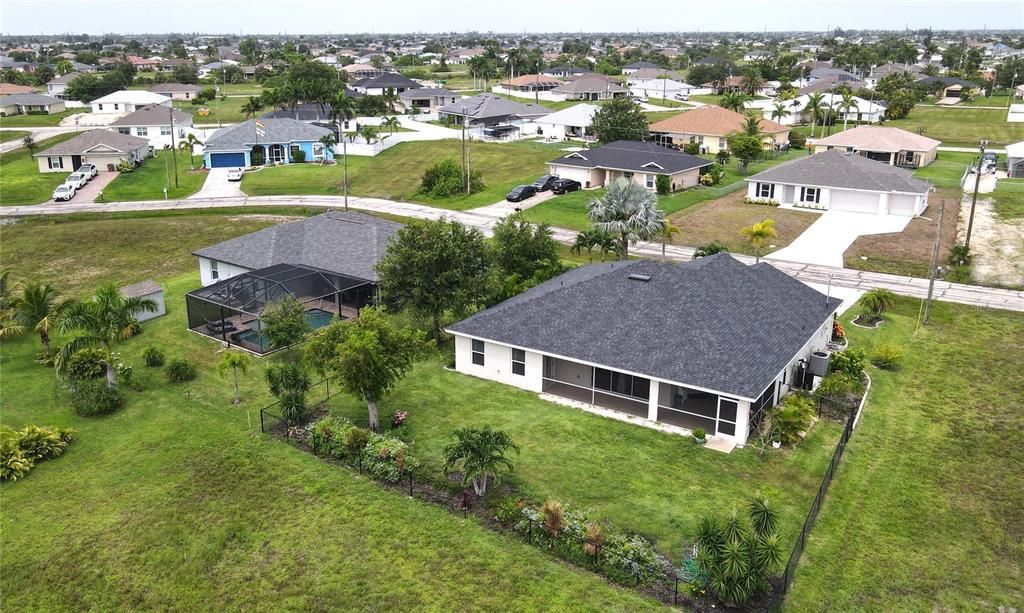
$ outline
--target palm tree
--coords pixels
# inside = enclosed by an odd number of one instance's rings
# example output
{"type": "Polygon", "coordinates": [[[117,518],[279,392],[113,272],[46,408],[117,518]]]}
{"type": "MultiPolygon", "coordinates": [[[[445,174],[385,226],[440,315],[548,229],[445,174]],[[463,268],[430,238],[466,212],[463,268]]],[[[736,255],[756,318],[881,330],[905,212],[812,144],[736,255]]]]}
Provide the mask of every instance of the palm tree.
{"type": "Polygon", "coordinates": [[[741,113],[748,98],[744,93],[731,91],[724,93],[718,105],[724,108],[741,113]]]}
{"type": "Polygon", "coordinates": [[[760,122],[761,118],[749,112],[746,116],[742,130],[744,135],[758,137],[763,135],[760,122]]]}
{"type": "Polygon", "coordinates": [[[844,122],[843,126],[845,131],[847,129],[848,117],[850,110],[857,108],[857,102],[856,98],[852,92],[847,91],[847,92],[842,93],[842,100],[836,104],[837,109],[844,111],[844,122]]]}
{"type": "Polygon", "coordinates": [[[93,298],[87,301],[71,303],[59,320],[57,329],[62,333],[79,332],[79,336],[70,340],[58,351],[55,362],[59,373],[63,370],[72,355],[83,348],[96,347],[103,351],[108,387],[113,389],[117,384],[113,355],[113,347],[137,333],[139,325],[135,315],[140,312],[153,312],[157,310],[157,304],[150,299],[124,297],[115,284],[111,283],[100,287],[93,298]]]}
{"type": "MultiPolygon", "coordinates": [[[[333,151],[333,147],[337,144],[336,138],[333,131],[322,136],[319,141],[324,147],[326,151],[333,151]]],[[[326,153],[321,161],[321,165],[327,161],[326,153]]]]}
{"type": "Polygon", "coordinates": [[[74,69],[72,62],[67,59],[61,59],[55,63],[54,70],[59,75],[65,75],[73,71],[74,69]]]}
{"type": "Polygon", "coordinates": [[[380,124],[382,128],[389,129],[393,135],[398,128],[401,127],[400,121],[397,116],[392,116],[390,117],[386,117],[382,120],[380,124]]]}
{"type": "Polygon", "coordinates": [[[12,274],[10,270],[0,270],[0,339],[8,338],[19,335],[25,330],[15,319],[10,297],[12,286],[12,274]]]}
{"type": "Polygon", "coordinates": [[[233,404],[240,404],[240,399],[238,379],[239,372],[244,375],[250,365],[252,360],[247,354],[236,351],[227,351],[222,356],[221,360],[218,364],[218,371],[223,374],[230,370],[233,378],[233,387],[234,391],[233,404]]]}
{"type": "Polygon", "coordinates": [[[756,95],[757,91],[765,85],[765,80],[756,68],[752,68],[745,73],[741,79],[741,88],[748,96],[752,96],[756,95]]]}
{"type": "Polygon", "coordinates": [[[480,429],[470,428],[455,430],[456,441],[444,449],[445,462],[443,470],[447,473],[456,467],[461,469],[464,486],[472,483],[476,496],[484,496],[487,490],[488,480],[492,478],[497,482],[500,469],[504,468],[510,472],[514,470],[514,466],[509,456],[509,450],[519,454],[519,449],[505,432],[492,430],[489,425],[480,429]]]}
{"type": "Polygon", "coordinates": [[[348,211],[348,176],[347,153],[347,142],[343,133],[343,125],[355,117],[356,113],[355,100],[346,96],[344,90],[341,90],[332,102],[329,112],[329,117],[335,125],[338,137],[342,143],[343,151],[343,184],[344,202],[345,210],[348,211]]]}
{"type": "Polygon", "coordinates": [[[49,284],[35,283],[29,283],[24,286],[19,295],[13,299],[13,321],[24,330],[34,330],[38,333],[46,355],[50,355],[51,351],[50,330],[55,328],[62,314],[66,312],[71,303],[69,300],[62,298],[59,291],[49,284]]]}
{"type": "Polygon", "coordinates": [[[762,247],[766,241],[777,237],[777,233],[774,227],[774,220],[768,219],[755,223],[748,227],[744,227],[740,233],[745,236],[753,248],[755,253],[755,262],[759,262],[762,247]]]}
{"type": "Polygon", "coordinates": [[[868,291],[860,298],[859,303],[864,310],[871,315],[880,318],[885,311],[895,302],[895,294],[889,290],[881,288],[876,288],[868,291]]]}
{"type": "Polygon", "coordinates": [[[661,239],[662,247],[661,259],[664,263],[666,260],[666,255],[667,243],[672,242],[673,237],[681,232],[681,229],[667,219],[665,219],[660,230],[657,232],[657,236],[661,239]]]}
{"type": "Polygon", "coordinates": [[[253,117],[258,114],[264,105],[260,98],[255,96],[250,96],[245,104],[240,109],[245,115],[246,119],[253,117]]]}
{"type": "Polygon", "coordinates": [[[194,150],[196,146],[203,145],[193,133],[188,133],[186,137],[181,140],[179,146],[180,151],[187,154],[190,165],[190,170],[194,170],[194,162],[193,158],[194,154],[194,150]]]}
{"type": "Polygon", "coordinates": [[[803,110],[810,113],[811,117],[811,133],[810,135],[813,139],[816,124],[822,107],[824,103],[824,95],[820,92],[814,92],[808,95],[808,99],[803,110]]]}
{"type": "Polygon", "coordinates": [[[395,112],[395,104],[399,99],[398,95],[393,87],[388,87],[384,89],[382,94],[382,98],[387,105],[390,112],[393,113],[395,112]]]}
{"type": "Polygon", "coordinates": [[[776,102],[773,107],[771,114],[771,119],[776,120],[780,123],[790,114],[786,107],[784,103],[780,102],[776,102]]]}
{"type": "Polygon", "coordinates": [[[516,70],[519,67],[525,62],[526,58],[521,48],[512,48],[507,52],[506,59],[506,65],[508,72],[508,78],[515,78],[516,70]]]}
{"type": "Polygon", "coordinates": [[[372,144],[377,140],[378,128],[364,123],[358,130],[360,136],[365,140],[367,144],[372,144]]]}
{"type": "Polygon", "coordinates": [[[603,198],[593,198],[588,205],[588,216],[598,230],[619,238],[619,252],[621,261],[628,259],[628,244],[640,240],[649,241],[662,229],[664,221],[664,212],[657,208],[657,198],[655,194],[631,179],[621,177],[612,183],[603,198]]]}

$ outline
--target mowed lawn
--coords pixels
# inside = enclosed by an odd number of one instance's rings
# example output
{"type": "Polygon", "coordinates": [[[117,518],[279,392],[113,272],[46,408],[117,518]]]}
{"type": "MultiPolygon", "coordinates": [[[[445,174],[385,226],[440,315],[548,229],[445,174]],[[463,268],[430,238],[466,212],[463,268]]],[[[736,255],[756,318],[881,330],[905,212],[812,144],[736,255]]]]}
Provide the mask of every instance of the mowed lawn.
{"type": "Polygon", "coordinates": [[[81,108],[68,109],[62,112],[49,114],[17,115],[0,117],[0,127],[10,128],[11,127],[44,127],[57,126],[65,118],[71,115],[82,113],[87,113],[91,111],[91,107],[83,107],[81,108]]]}
{"type": "Polygon", "coordinates": [[[202,169],[203,156],[192,156],[192,165],[196,170],[190,170],[189,155],[181,151],[174,152],[178,163],[178,187],[175,187],[173,159],[167,151],[159,151],[159,157],[146,159],[142,166],[129,173],[122,173],[103,190],[103,201],[112,202],[164,199],[164,186],[169,186],[167,197],[173,199],[188,197],[201,189],[208,173],[202,169]]]}
{"type": "Polygon", "coordinates": [[[964,152],[957,152],[939,151],[935,160],[929,165],[916,169],[913,174],[916,178],[929,181],[937,188],[945,188],[958,189],[962,187],[960,181],[966,169],[974,164],[977,158],[977,154],[964,152]]]}
{"type": "Polygon", "coordinates": [[[0,142],[7,142],[15,140],[22,140],[31,134],[29,131],[11,130],[0,131],[0,142]]]}
{"type": "Polygon", "coordinates": [[[981,139],[987,139],[991,147],[1001,147],[1024,139],[1024,124],[1006,122],[1006,111],[1002,109],[966,108],[950,108],[915,106],[906,119],[886,121],[885,126],[901,128],[914,133],[923,130],[924,136],[942,141],[944,146],[956,146],[977,147],[981,139]]]}
{"type": "MultiPolygon", "coordinates": [[[[459,163],[461,159],[461,142],[456,140],[402,142],[373,157],[349,156],[349,194],[354,195],[411,201],[448,209],[461,210],[492,204],[503,199],[506,193],[519,184],[532,182],[547,171],[547,162],[565,153],[553,147],[532,143],[471,143],[472,168],[481,171],[485,189],[469,196],[462,195],[441,199],[424,196],[418,193],[424,171],[444,158],[453,158],[459,163]]],[[[343,184],[343,170],[340,162],[334,166],[294,165],[269,168],[245,175],[241,188],[249,195],[316,194],[321,195],[340,195],[343,184]]]]}
{"type": "MultiPolygon", "coordinates": [[[[219,123],[236,123],[246,120],[245,114],[240,110],[248,102],[248,97],[237,97],[231,96],[222,100],[218,99],[212,100],[202,105],[196,105],[191,101],[175,100],[173,104],[176,108],[193,115],[193,125],[215,125],[219,123]],[[205,116],[199,115],[198,111],[205,108],[209,110],[209,114],[205,116]]],[[[265,108],[263,112],[270,111],[265,108]]]]}
{"type": "MultiPolygon", "coordinates": [[[[23,146],[12,151],[0,154],[0,205],[6,206],[30,204],[35,204],[49,200],[55,187],[63,183],[71,171],[55,173],[41,173],[36,159],[32,157],[32,152],[23,146]]],[[[78,135],[76,133],[66,133],[36,142],[36,153],[78,135]]]]}
{"type": "Polygon", "coordinates": [[[806,546],[785,609],[796,611],[989,611],[1019,609],[1024,601],[1024,412],[1024,346],[1021,342],[1024,314],[936,303],[931,325],[915,331],[920,301],[900,298],[879,330],[868,331],[847,325],[853,343],[870,348],[884,342],[900,344],[907,351],[902,370],[893,373],[870,369],[874,384],[864,416],[851,441],[806,546]]]}
{"type": "Polygon", "coordinates": [[[1000,218],[1008,220],[1012,219],[1014,220],[1024,218],[1024,180],[1020,179],[1002,179],[997,182],[996,190],[993,195],[994,199],[994,208],[997,214],[1000,218]]]}

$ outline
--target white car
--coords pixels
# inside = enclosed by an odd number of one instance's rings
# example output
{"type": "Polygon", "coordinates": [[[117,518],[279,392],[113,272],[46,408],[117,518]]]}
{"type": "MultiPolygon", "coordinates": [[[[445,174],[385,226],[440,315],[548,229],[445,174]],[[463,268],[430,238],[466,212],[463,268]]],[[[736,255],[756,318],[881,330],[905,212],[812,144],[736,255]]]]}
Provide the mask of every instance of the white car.
{"type": "Polygon", "coordinates": [[[72,185],[66,183],[58,186],[52,194],[53,200],[58,201],[68,201],[72,199],[77,191],[77,189],[72,185]]]}
{"type": "Polygon", "coordinates": [[[676,99],[680,101],[689,101],[689,95],[687,94],[681,93],[677,93],[675,96],[676,99]]]}
{"type": "Polygon", "coordinates": [[[76,169],[75,172],[85,174],[89,180],[96,177],[98,173],[98,170],[96,166],[92,164],[83,164],[76,169]]]}
{"type": "Polygon", "coordinates": [[[230,181],[241,181],[243,174],[243,168],[230,168],[227,173],[227,179],[230,181]]]}
{"type": "Polygon", "coordinates": [[[89,179],[88,175],[76,171],[67,177],[64,184],[73,186],[76,190],[80,189],[88,183],[89,179]]]}

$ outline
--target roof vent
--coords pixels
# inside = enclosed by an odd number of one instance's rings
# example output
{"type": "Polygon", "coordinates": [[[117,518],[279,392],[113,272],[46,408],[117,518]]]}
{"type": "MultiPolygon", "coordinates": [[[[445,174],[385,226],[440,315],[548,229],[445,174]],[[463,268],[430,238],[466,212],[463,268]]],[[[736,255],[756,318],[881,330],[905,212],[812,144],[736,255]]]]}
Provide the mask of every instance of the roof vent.
{"type": "Polygon", "coordinates": [[[628,279],[637,281],[646,282],[645,283],[650,281],[651,277],[650,275],[638,274],[628,274],[628,279]]]}

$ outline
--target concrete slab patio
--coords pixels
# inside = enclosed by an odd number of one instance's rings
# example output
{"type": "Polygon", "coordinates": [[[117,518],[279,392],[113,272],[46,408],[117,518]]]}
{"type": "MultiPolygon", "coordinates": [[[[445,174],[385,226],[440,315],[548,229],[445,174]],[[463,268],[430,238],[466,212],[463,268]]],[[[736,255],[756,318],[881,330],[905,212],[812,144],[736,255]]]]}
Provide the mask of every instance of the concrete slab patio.
{"type": "Polygon", "coordinates": [[[863,213],[839,211],[827,211],[820,214],[820,218],[785,248],[764,256],[766,259],[779,260],[842,268],[844,264],[843,254],[858,237],[864,235],[902,232],[910,221],[910,217],[891,215],[875,215],[863,213]]]}

